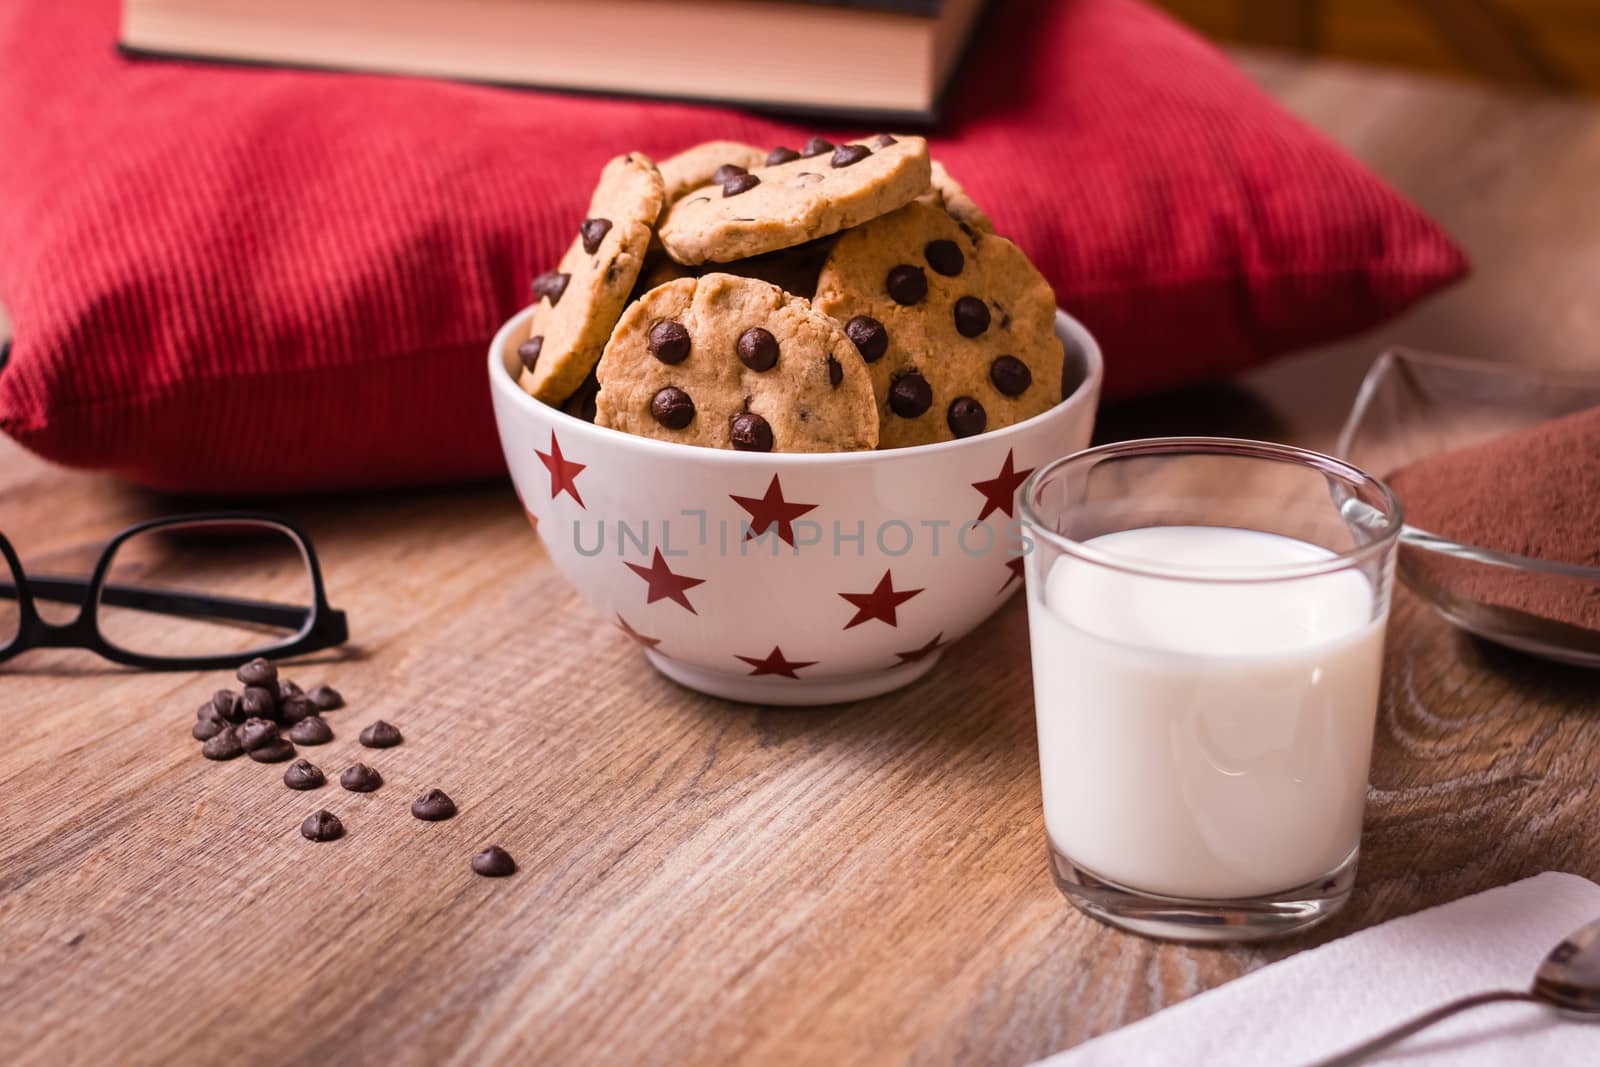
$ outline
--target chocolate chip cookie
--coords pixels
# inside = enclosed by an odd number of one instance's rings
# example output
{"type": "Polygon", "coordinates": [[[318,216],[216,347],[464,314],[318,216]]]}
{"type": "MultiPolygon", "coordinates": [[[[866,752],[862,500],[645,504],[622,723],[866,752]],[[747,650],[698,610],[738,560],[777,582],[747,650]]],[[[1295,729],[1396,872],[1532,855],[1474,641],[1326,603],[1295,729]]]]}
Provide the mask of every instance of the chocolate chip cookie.
{"type": "Polygon", "coordinates": [[[664,203],[663,179],[652,162],[640,153],[632,153],[612,159],[603,170],[586,217],[557,269],[541,275],[532,283],[537,303],[532,316],[529,338],[517,348],[523,369],[518,380],[523,389],[547,404],[560,405],[576,392],[598,360],[641,269],[653,225],[664,203]]]}
{"type": "Polygon", "coordinates": [[[668,208],[689,192],[708,185],[721,184],[728,179],[764,165],[767,153],[757,147],[734,141],[719,140],[702,143],[662,160],[658,166],[664,183],[665,203],[668,208]]]}
{"type": "Polygon", "coordinates": [[[991,220],[938,160],[930,160],[931,190],[916,199],[920,202],[942,208],[958,221],[974,231],[993,234],[995,230],[991,220]]]}
{"type": "Polygon", "coordinates": [[[923,138],[884,135],[839,145],[814,137],[799,150],[781,146],[767,155],[768,164],[702,187],[683,197],[667,211],[659,230],[660,240],[672,258],[686,264],[743,259],[798,245],[852,227],[890,212],[930,190],[930,166],[923,138]]]}
{"type": "Polygon", "coordinates": [[[1055,301],[1050,286],[1016,246],[1002,237],[966,229],[943,209],[915,202],[842,235],[821,272],[814,307],[841,322],[870,371],[880,415],[880,446],[888,448],[950,440],[1010,425],[1043,412],[1060,400],[1064,351],[1054,332],[1055,301]]]}
{"type": "Polygon", "coordinates": [[[746,451],[826,452],[872,449],[878,442],[878,416],[867,367],[838,324],[770,283],[713,272],[702,277],[679,279],[651,290],[625,312],[605,349],[599,368],[596,424],[661,440],[746,451]]]}

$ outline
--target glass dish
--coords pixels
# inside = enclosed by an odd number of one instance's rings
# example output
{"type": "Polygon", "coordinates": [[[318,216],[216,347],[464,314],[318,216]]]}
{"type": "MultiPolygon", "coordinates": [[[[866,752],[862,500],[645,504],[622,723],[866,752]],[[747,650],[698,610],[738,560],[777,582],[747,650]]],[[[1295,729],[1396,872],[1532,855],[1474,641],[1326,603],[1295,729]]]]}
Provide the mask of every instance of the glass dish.
{"type": "MultiPolygon", "coordinates": [[[[1537,370],[1396,348],[1380,356],[1366,376],[1336,445],[1336,455],[1386,480],[1396,469],[1427,455],[1474,444],[1600,404],[1600,374],[1537,370]]],[[[1554,562],[1502,552],[1441,537],[1408,524],[1402,532],[1398,571],[1403,581],[1451,623],[1477,636],[1525,652],[1580,666],[1600,667],[1600,631],[1556,621],[1497,603],[1475,593],[1476,587],[1511,582],[1524,593],[1600,595],[1600,568],[1554,562]],[[1451,579],[1449,589],[1434,578],[1444,558],[1465,581],[1451,579]]],[[[1575,456],[1553,462],[1585,461],[1575,456]]]]}

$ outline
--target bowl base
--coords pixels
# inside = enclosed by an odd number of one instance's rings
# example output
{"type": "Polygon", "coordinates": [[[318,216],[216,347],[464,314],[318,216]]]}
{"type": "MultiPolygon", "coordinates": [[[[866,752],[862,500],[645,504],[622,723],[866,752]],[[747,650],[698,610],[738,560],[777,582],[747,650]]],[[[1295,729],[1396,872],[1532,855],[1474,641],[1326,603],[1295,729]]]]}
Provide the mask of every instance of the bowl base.
{"type": "Polygon", "coordinates": [[[813,706],[852,702],[884,694],[912,683],[926,674],[937,664],[942,650],[937,650],[919,660],[879,671],[837,678],[815,679],[749,676],[704,669],[677,661],[646,648],[644,654],[654,668],[674,682],[707,695],[744,703],[787,706],[813,706]]]}

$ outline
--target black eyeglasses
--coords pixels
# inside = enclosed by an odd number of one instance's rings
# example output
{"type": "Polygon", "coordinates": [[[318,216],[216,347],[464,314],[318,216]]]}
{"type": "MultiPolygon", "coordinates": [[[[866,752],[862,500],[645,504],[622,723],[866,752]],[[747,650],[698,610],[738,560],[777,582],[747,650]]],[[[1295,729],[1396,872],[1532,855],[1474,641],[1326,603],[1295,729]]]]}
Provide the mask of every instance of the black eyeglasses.
{"type": "Polygon", "coordinates": [[[256,657],[281,658],[334,647],[349,639],[345,614],[329,606],[320,569],[309,536],[288,520],[268,514],[218,512],[157,519],[128,527],[107,542],[89,578],[25,574],[12,544],[0,534],[0,551],[10,575],[0,572],[0,662],[37,647],[85,648],[117,663],[150,670],[191,670],[234,667],[256,657]],[[80,605],[75,620],[54,624],[41,617],[35,601],[80,605]]]}

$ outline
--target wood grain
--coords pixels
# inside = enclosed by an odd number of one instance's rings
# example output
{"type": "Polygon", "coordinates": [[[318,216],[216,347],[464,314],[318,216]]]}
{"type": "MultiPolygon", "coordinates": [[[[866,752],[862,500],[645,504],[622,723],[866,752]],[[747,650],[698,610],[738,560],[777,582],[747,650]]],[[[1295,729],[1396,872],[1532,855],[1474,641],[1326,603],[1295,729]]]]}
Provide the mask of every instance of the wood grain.
{"type": "MultiPolygon", "coordinates": [[[[388,780],[377,794],[288,792],[276,766],[202,761],[187,734],[195,706],[222,677],[126,673],[74,652],[38,652],[0,668],[0,1059],[17,1064],[265,1062],[290,1063],[1022,1063],[1119,1026],[1317,941],[1546,869],[1600,877],[1598,676],[1518,657],[1462,638],[1403,594],[1394,613],[1360,878],[1350,909],[1316,936],[1264,949],[1189,949],[1122,936],[1071,911],[1046,875],[1023,607],[1016,601],[909,690],[846,708],[758,709],[703,699],[656,677],[625,638],[582,607],[549,565],[505,485],[454,491],[262,502],[301,517],[318,539],[335,603],[349,611],[356,644],[288,672],[340,687],[352,706],[329,716],[338,739],[306,754],[332,774],[361,755],[388,780]],[[473,877],[468,857],[489,841],[505,845],[523,868],[507,881],[473,877]],[[418,823],[408,802],[431,785],[449,790],[462,812],[448,823],[418,823]],[[316,846],[297,836],[300,818],[319,805],[341,814],[348,837],[316,846]],[[357,750],[356,730],[380,715],[402,726],[407,744],[379,754],[357,750]]],[[[1232,383],[1108,411],[1104,433],[1242,432],[1327,448],[1369,357],[1388,341],[1532,363],[1590,363],[1600,339],[1592,279],[1600,275],[1600,109],[1303,63],[1246,59],[1260,81],[1442,219],[1479,259],[1475,279],[1377,334],[1308,354],[1232,383]]],[[[135,517],[179,511],[189,503],[48,466],[0,443],[0,526],[28,560],[69,560],[135,517]]]]}

